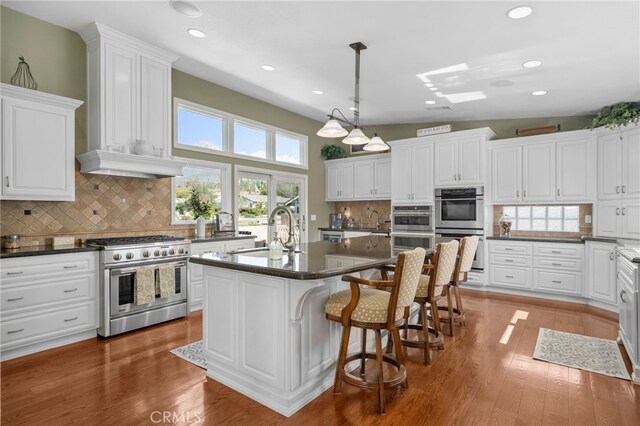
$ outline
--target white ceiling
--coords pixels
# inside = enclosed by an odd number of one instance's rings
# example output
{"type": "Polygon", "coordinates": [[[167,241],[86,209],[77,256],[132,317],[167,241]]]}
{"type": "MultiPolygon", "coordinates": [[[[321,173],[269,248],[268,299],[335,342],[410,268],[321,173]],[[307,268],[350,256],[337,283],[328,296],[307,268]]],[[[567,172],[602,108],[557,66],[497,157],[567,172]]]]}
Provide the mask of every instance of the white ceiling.
{"type": "Polygon", "coordinates": [[[595,112],[605,105],[626,100],[640,100],[640,1],[562,1],[546,2],[527,0],[523,2],[461,1],[338,1],[334,2],[306,1],[225,1],[193,2],[204,11],[200,18],[189,18],[174,11],[168,1],[2,1],[5,6],[76,31],[94,20],[179,55],[175,68],[320,121],[336,106],[349,116],[350,99],[354,94],[354,51],[347,45],[360,40],[369,47],[361,54],[361,123],[378,124],[575,115],[595,112]],[[416,75],[465,63],[468,70],[434,75],[429,77],[443,95],[482,91],[486,99],[456,103],[429,90],[416,75]],[[522,4],[532,5],[533,14],[516,21],[506,17],[507,10],[522,4]],[[197,28],[208,34],[205,39],[196,39],[186,33],[187,28],[197,28]],[[535,59],[543,62],[540,68],[524,69],[521,63],[535,59]],[[448,107],[452,110],[431,111],[424,102],[429,99],[436,100],[434,107],[448,107]],[[492,83],[504,80],[513,81],[509,87],[495,87],[492,83]],[[276,71],[268,72],[259,68],[263,64],[275,65],[276,71]],[[545,96],[530,96],[533,90],[548,90],[545,96]],[[324,95],[312,94],[313,89],[324,90],[324,95]]]}

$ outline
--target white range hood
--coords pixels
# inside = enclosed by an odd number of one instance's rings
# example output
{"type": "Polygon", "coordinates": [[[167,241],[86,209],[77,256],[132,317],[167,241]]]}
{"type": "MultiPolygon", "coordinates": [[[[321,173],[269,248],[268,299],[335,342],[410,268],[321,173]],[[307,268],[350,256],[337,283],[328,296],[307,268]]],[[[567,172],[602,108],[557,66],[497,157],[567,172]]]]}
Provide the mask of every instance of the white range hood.
{"type": "Polygon", "coordinates": [[[177,160],[160,158],[149,156],[119,153],[99,150],[94,150],[78,156],[78,159],[81,165],[81,172],[86,173],[143,178],[152,178],[156,179],[169,177],[182,176],[182,169],[187,163],[177,160]]]}

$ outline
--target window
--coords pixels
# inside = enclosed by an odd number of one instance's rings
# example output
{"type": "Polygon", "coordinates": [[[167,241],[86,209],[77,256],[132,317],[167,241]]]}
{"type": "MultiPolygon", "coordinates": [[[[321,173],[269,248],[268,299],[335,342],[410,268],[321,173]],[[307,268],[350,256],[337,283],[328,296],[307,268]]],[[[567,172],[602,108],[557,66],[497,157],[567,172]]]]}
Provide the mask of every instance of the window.
{"type": "Polygon", "coordinates": [[[511,230],[523,231],[546,232],[556,232],[575,233],[579,232],[579,208],[576,204],[575,206],[503,206],[503,214],[510,216],[513,221],[511,230]]]}
{"type": "Polygon", "coordinates": [[[212,219],[214,214],[220,211],[230,211],[230,194],[229,179],[230,169],[229,165],[194,160],[190,160],[189,165],[183,168],[183,176],[173,178],[172,199],[172,224],[193,223],[200,213],[205,219],[212,219]]]}
{"type": "Polygon", "coordinates": [[[180,99],[174,97],[174,146],[178,148],[226,156],[247,158],[252,160],[278,164],[283,164],[291,167],[308,168],[307,149],[309,137],[238,116],[180,99]]]}

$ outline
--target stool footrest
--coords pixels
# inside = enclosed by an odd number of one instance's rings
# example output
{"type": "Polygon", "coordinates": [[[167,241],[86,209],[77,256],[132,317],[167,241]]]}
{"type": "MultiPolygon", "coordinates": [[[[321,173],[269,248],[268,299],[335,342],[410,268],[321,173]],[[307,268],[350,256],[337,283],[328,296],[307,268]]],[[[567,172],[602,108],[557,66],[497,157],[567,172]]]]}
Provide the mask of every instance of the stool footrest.
{"type": "MultiPolygon", "coordinates": [[[[430,347],[435,348],[441,348],[443,345],[443,333],[436,330],[432,327],[428,327],[428,331],[433,337],[430,338],[430,347]]],[[[401,333],[401,343],[405,346],[420,348],[424,348],[424,342],[420,340],[412,340],[403,338],[401,333]]],[[[422,331],[422,325],[418,324],[409,324],[407,327],[410,329],[422,331]]],[[[404,325],[401,330],[404,328],[404,325]]]]}

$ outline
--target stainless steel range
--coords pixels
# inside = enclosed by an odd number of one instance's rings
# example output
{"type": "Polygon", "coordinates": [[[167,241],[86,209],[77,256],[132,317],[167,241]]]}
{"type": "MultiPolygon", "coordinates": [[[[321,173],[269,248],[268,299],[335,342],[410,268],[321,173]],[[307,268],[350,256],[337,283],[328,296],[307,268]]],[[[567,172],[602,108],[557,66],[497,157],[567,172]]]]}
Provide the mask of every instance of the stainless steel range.
{"type": "Polygon", "coordinates": [[[100,336],[107,337],[185,316],[187,312],[187,260],[190,250],[190,242],[178,237],[158,235],[154,236],[90,239],[85,241],[86,245],[103,248],[100,254],[101,277],[100,282],[100,324],[98,330],[100,336]],[[175,288],[168,297],[161,297],[157,284],[154,299],[151,303],[135,304],[136,284],[136,275],[140,268],[147,267],[154,268],[155,281],[159,281],[158,267],[171,265],[175,275],[175,288]]]}

